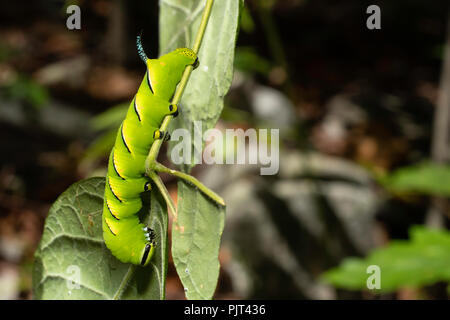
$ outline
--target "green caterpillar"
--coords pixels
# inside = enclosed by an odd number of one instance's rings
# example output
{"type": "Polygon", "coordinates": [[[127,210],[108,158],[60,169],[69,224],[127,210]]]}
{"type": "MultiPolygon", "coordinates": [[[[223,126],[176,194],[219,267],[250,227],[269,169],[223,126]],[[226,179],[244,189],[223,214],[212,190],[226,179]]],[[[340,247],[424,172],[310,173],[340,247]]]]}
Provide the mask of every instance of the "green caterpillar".
{"type": "Polygon", "coordinates": [[[159,130],[165,115],[178,115],[178,105],[172,105],[170,101],[186,67],[192,65],[195,69],[199,64],[197,56],[190,48],[179,48],[156,59],[148,59],[142,47],[140,36],[137,37],[137,46],[139,55],[146,65],[147,70],[142,82],[134,98],[130,104],[127,114],[118,131],[114,146],[110,154],[105,188],[102,224],[105,244],[115,257],[123,262],[144,266],[148,264],[155,250],[155,238],[153,230],[141,223],[137,214],[143,205],[139,194],[151,189],[150,181],[145,175],[145,161],[151,146],[156,139],[163,139],[168,136],[159,130]]]}

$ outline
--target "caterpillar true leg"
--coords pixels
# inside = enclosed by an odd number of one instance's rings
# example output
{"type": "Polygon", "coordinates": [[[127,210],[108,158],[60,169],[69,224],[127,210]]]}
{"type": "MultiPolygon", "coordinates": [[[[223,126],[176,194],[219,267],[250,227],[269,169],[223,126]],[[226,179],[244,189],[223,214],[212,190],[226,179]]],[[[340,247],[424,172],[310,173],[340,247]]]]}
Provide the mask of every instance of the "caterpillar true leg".
{"type": "Polygon", "coordinates": [[[169,141],[171,138],[171,136],[169,132],[165,132],[164,135],[164,141],[169,141]]]}
{"type": "Polygon", "coordinates": [[[169,111],[172,112],[172,116],[176,117],[176,115],[177,117],[179,112],[178,108],[178,105],[176,104],[171,104],[169,107],[169,111]]]}
{"type": "Polygon", "coordinates": [[[170,133],[166,131],[162,131],[158,129],[154,131],[153,136],[155,140],[160,139],[164,139],[164,141],[166,141],[170,140],[170,133]]]}
{"type": "Polygon", "coordinates": [[[198,59],[198,56],[192,65],[194,70],[198,67],[200,63],[198,59]]]}

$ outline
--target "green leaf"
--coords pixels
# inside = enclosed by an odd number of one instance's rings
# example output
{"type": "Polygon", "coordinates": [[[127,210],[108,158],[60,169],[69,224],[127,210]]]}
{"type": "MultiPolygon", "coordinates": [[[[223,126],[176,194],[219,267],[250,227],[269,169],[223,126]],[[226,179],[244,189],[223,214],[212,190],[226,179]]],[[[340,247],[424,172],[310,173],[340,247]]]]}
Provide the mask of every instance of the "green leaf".
{"type": "MultiPolygon", "coordinates": [[[[223,108],[223,98],[228,91],[232,80],[234,55],[239,19],[239,11],[243,1],[215,1],[198,56],[200,63],[199,67],[193,71],[183,94],[180,105],[181,109],[180,116],[174,119],[171,123],[170,131],[176,128],[184,128],[193,133],[195,124],[198,128],[201,122],[203,132],[214,127],[219,118],[223,108]]],[[[178,47],[192,46],[194,39],[199,27],[203,8],[206,2],[205,0],[161,0],[160,5],[160,50],[161,54],[168,52],[178,47]]],[[[192,168],[195,164],[193,160],[186,170],[192,168]]]]}
{"type": "Polygon", "coordinates": [[[415,226],[410,231],[410,241],[399,240],[391,242],[386,248],[381,248],[374,251],[367,257],[363,259],[355,258],[348,258],[338,267],[327,271],[323,276],[324,280],[340,288],[344,288],[354,290],[367,290],[367,280],[372,273],[367,273],[368,266],[375,265],[380,267],[381,292],[391,292],[403,287],[419,287],[432,284],[441,281],[450,281],[450,232],[442,230],[438,230],[428,229],[422,226],[415,226]]]}
{"type": "Polygon", "coordinates": [[[145,194],[144,200],[143,217],[155,231],[157,236],[157,247],[155,255],[150,265],[145,268],[124,264],[117,260],[104,245],[102,234],[102,221],[103,195],[105,184],[105,178],[90,178],[76,183],[67,189],[53,204],[45,223],[43,235],[35,255],[35,262],[33,268],[33,294],[36,299],[163,299],[167,269],[167,212],[160,196],[156,190],[152,191],[150,205],[148,200],[149,194],[145,194]],[[74,279],[74,270],[79,270],[79,280],[74,279]],[[149,218],[149,205],[152,213],[149,218]],[[74,281],[71,286],[67,281],[74,281]]]}
{"type": "Polygon", "coordinates": [[[218,259],[220,245],[220,241],[224,226],[225,214],[225,207],[219,207],[200,192],[192,186],[181,181],[178,184],[178,208],[176,217],[173,222],[172,235],[172,253],[175,266],[185,289],[185,294],[188,299],[211,299],[214,293],[216,287],[219,274],[220,266],[218,259]]]}
{"type": "Polygon", "coordinates": [[[389,175],[380,179],[380,183],[391,192],[397,192],[420,193],[429,195],[446,196],[450,196],[450,184],[447,182],[450,181],[450,166],[426,162],[398,169],[389,175]]]}

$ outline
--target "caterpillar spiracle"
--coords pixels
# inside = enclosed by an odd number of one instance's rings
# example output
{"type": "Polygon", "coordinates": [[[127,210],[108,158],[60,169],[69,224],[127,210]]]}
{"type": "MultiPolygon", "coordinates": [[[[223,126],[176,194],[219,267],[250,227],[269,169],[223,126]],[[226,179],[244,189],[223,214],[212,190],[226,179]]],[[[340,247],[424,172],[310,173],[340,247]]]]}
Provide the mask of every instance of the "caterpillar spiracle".
{"type": "Polygon", "coordinates": [[[102,220],[103,235],[106,246],[121,262],[144,266],[148,264],[155,250],[155,238],[154,231],[140,222],[138,213],[142,206],[141,193],[151,189],[151,184],[145,174],[145,161],[151,146],[156,139],[164,139],[166,135],[159,130],[165,115],[178,115],[178,106],[169,102],[172,97],[185,69],[189,65],[198,66],[198,56],[189,48],[179,48],[156,59],[149,59],[142,48],[140,36],[137,37],[137,46],[139,55],[148,68],[138,90],[130,104],[125,118],[119,128],[113,148],[109,156],[108,168],[106,180],[102,220]]]}

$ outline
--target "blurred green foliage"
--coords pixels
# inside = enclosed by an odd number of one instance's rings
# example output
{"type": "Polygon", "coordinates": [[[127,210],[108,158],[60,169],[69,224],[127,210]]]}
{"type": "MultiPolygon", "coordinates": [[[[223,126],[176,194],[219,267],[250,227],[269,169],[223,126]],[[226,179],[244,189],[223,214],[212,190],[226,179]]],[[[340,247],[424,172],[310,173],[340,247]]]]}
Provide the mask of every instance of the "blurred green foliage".
{"type": "Polygon", "coordinates": [[[267,77],[272,67],[271,63],[267,60],[258,55],[255,49],[251,47],[239,47],[236,49],[235,64],[235,68],[241,71],[251,73],[256,73],[260,74],[267,77]]]}
{"type": "Polygon", "coordinates": [[[129,106],[129,101],[112,107],[92,118],[90,122],[90,126],[93,130],[98,131],[114,128],[117,129],[122,121],[124,119],[129,106]]]}
{"type": "MultiPolygon", "coordinates": [[[[373,265],[379,266],[381,270],[381,285],[380,292],[391,292],[404,287],[412,287],[417,288],[443,281],[448,282],[450,278],[450,231],[428,229],[423,226],[416,226],[410,229],[410,240],[391,241],[387,247],[374,250],[371,254],[364,258],[346,258],[339,267],[329,270],[324,274],[323,279],[337,287],[353,290],[368,290],[366,282],[370,275],[367,271],[368,266],[373,265]]],[[[423,162],[414,165],[402,167],[382,177],[378,178],[378,182],[391,194],[395,195],[404,194],[420,194],[432,196],[450,196],[450,187],[447,182],[450,178],[450,166],[427,162],[423,162]]]]}
{"type": "Polygon", "coordinates": [[[427,162],[417,164],[400,168],[385,176],[379,179],[379,183],[391,193],[418,193],[427,195],[444,196],[450,196],[450,184],[447,182],[450,181],[450,166],[427,162]]]}
{"type": "Polygon", "coordinates": [[[19,75],[10,83],[6,84],[1,87],[1,95],[8,99],[18,100],[24,102],[24,104],[29,105],[37,109],[45,106],[49,99],[49,94],[47,89],[28,77],[23,75],[19,75]]]}
{"type": "Polygon", "coordinates": [[[240,22],[240,28],[244,31],[248,33],[252,33],[255,29],[255,23],[249,10],[247,6],[248,5],[244,5],[241,11],[240,22]]]}
{"type": "Polygon", "coordinates": [[[130,103],[121,103],[93,117],[89,124],[92,131],[96,132],[100,132],[99,136],[92,142],[86,150],[84,156],[85,159],[90,159],[94,160],[98,158],[105,157],[111,150],[114,144],[118,128],[125,117],[129,104],[130,103]]]}
{"type": "Polygon", "coordinates": [[[390,292],[405,287],[420,287],[433,284],[442,281],[450,281],[450,232],[442,230],[435,230],[420,226],[415,226],[410,229],[410,241],[403,240],[391,241],[387,247],[374,250],[367,258],[351,258],[345,259],[341,265],[324,273],[323,279],[337,287],[353,290],[368,290],[366,282],[371,274],[366,271],[369,266],[376,265],[380,267],[380,274],[381,286],[378,292],[390,292]]]}

